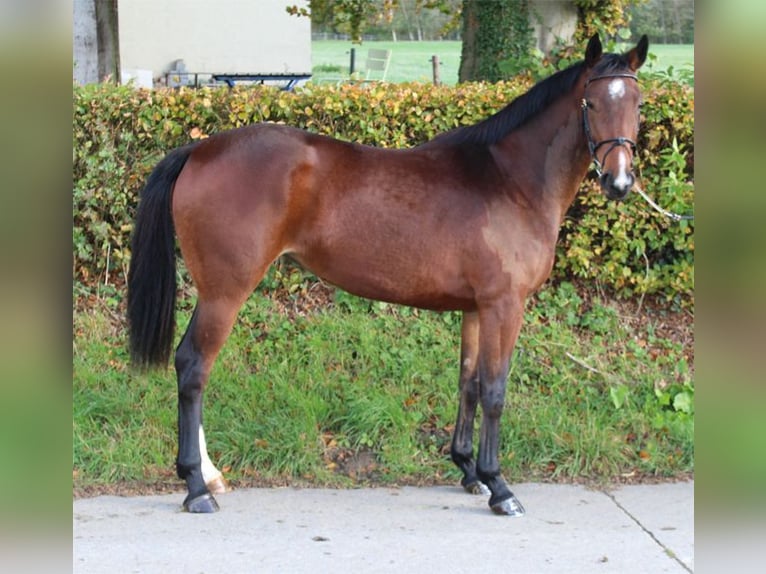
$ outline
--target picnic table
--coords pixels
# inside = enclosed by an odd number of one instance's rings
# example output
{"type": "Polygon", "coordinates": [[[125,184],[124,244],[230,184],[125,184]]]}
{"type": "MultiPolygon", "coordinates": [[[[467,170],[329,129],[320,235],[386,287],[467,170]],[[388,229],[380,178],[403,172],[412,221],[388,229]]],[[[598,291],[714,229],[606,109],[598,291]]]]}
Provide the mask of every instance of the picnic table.
{"type": "Polygon", "coordinates": [[[300,81],[309,79],[313,76],[309,73],[264,73],[242,74],[232,74],[224,73],[222,74],[212,74],[212,78],[216,81],[224,82],[231,88],[235,86],[237,82],[259,82],[263,84],[267,81],[279,81],[284,82],[282,89],[286,91],[292,91],[300,81]]]}
{"type": "Polygon", "coordinates": [[[292,91],[300,81],[309,79],[313,76],[309,73],[215,73],[189,72],[182,70],[175,70],[165,73],[165,85],[176,88],[186,86],[198,88],[204,86],[203,78],[208,78],[213,81],[226,83],[231,89],[238,83],[251,82],[249,83],[281,82],[281,90],[292,91]]]}

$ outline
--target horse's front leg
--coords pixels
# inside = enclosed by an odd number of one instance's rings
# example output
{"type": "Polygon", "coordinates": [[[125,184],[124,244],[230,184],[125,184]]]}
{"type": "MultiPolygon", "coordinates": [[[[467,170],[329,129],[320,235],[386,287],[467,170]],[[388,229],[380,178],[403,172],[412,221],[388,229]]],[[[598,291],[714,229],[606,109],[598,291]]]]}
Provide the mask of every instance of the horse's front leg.
{"type": "Polygon", "coordinates": [[[511,356],[522,323],[523,304],[508,304],[480,311],[479,373],[480,387],[479,399],[481,403],[483,414],[481,425],[477,472],[479,479],[488,486],[491,492],[489,505],[494,513],[515,516],[524,514],[524,510],[501,475],[499,459],[499,439],[500,421],[504,406],[508,374],[511,356]]]}
{"type": "Polygon", "coordinates": [[[476,464],[473,453],[473,432],[475,416],[479,398],[479,375],[478,362],[479,340],[479,323],[478,312],[465,312],[462,321],[459,391],[459,405],[457,419],[451,445],[451,459],[463,472],[461,483],[465,490],[473,494],[489,494],[489,490],[479,479],[476,469],[476,464]]]}

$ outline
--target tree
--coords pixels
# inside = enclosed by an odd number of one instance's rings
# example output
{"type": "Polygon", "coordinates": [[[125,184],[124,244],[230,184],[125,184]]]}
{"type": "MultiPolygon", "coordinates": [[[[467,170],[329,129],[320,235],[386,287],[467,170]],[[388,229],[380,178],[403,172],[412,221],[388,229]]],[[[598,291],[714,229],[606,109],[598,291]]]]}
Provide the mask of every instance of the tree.
{"type": "Polygon", "coordinates": [[[97,38],[98,77],[101,82],[110,79],[119,84],[121,75],[120,68],[118,12],[118,0],[95,1],[95,11],[97,38]]]}
{"type": "Polygon", "coordinates": [[[502,64],[510,59],[523,60],[527,59],[534,44],[533,30],[530,25],[530,8],[528,0],[507,0],[500,2],[493,0],[463,0],[463,40],[460,65],[458,77],[460,82],[479,80],[498,81],[507,75],[502,68],[502,64]]]}
{"type": "Polygon", "coordinates": [[[349,34],[353,42],[361,43],[363,31],[377,28],[378,34],[384,30],[396,40],[397,32],[403,30],[411,40],[420,40],[426,36],[425,30],[427,26],[432,30],[431,35],[436,37],[440,33],[446,33],[459,17],[459,0],[308,0],[308,7],[287,6],[288,13],[299,16],[310,16],[313,29],[326,29],[349,34]],[[433,21],[435,13],[443,15],[436,26],[433,21]],[[445,20],[444,14],[452,17],[445,20]],[[437,33],[432,32],[434,28],[438,29],[437,33]]]}
{"type": "Polygon", "coordinates": [[[329,26],[335,29],[341,29],[349,33],[353,42],[360,43],[363,27],[378,14],[390,14],[393,6],[398,0],[385,0],[381,3],[374,0],[309,0],[307,8],[290,5],[286,7],[288,13],[298,16],[310,16],[314,26],[329,26]]]}
{"type": "Polygon", "coordinates": [[[642,3],[631,7],[631,30],[634,36],[646,33],[652,43],[694,43],[694,0],[647,0],[642,3]]]}
{"type": "Polygon", "coordinates": [[[73,52],[75,68],[74,77],[78,82],[83,84],[107,81],[120,82],[120,63],[118,17],[118,0],[79,0],[73,4],[73,52]]]}

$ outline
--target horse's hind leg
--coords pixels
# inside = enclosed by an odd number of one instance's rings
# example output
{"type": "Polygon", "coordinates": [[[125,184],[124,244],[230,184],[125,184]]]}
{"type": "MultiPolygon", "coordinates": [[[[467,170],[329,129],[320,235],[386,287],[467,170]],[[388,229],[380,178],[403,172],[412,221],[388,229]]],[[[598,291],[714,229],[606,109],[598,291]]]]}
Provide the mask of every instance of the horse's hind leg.
{"type": "Polygon", "coordinates": [[[475,416],[479,398],[479,372],[478,368],[479,330],[478,314],[466,312],[463,316],[461,335],[461,346],[458,414],[451,446],[451,457],[453,461],[463,472],[461,483],[465,490],[473,494],[489,494],[489,490],[479,479],[476,469],[476,463],[473,456],[473,432],[475,416]]]}
{"type": "Polygon", "coordinates": [[[201,298],[196,307],[188,328],[176,352],[175,362],[178,381],[178,451],[176,464],[178,476],[186,481],[188,494],[183,504],[185,510],[192,512],[214,512],[219,508],[205,481],[214,478],[217,471],[210,462],[206,452],[202,455],[204,432],[202,428],[202,396],[214,362],[231,329],[242,301],[222,299],[210,301],[201,298]],[[213,473],[211,477],[203,475],[202,461],[205,460],[206,474],[213,473]]]}
{"type": "Polygon", "coordinates": [[[206,440],[204,430],[202,425],[200,425],[199,432],[200,451],[201,459],[201,470],[204,481],[208,489],[211,494],[224,494],[227,490],[226,482],[221,471],[217,469],[208,454],[206,440]]]}

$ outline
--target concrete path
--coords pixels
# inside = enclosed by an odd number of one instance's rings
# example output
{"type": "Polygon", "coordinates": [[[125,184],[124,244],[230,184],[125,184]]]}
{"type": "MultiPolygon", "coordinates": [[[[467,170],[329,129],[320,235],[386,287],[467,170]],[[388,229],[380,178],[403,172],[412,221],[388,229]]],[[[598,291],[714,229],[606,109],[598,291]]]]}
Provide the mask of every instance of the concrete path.
{"type": "Polygon", "coordinates": [[[212,515],[190,515],[179,510],[183,494],[122,498],[107,495],[73,502],[73,568],[75,573],[263,573],[460,573],[464,572],[563,573],[693,573],[694,535],[694,482],[619,487],[605,492],[570,485],[518,484],[511,487],[528,512],[525,516],[513,518],[492,515],[486,503],[487,497],[467,495],[459,487],[389,488],[346,490],[280,488],[239,490],[217,497],[222,510],[212,515]]]}

